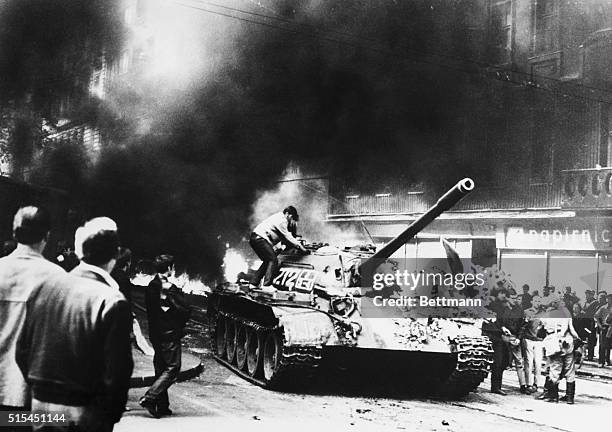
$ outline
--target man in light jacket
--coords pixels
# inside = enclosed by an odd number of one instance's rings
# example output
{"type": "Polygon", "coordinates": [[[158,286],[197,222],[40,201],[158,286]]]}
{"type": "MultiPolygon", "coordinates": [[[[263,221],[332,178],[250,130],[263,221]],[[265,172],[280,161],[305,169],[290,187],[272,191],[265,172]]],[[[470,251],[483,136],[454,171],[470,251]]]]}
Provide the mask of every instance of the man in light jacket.
{"type": "MultiPolygon", "coordinates": [[[[32,412],[63,415],[65,420],[57,430],[97,432],[109,432],[120,419],[125,408],[130,377],[133,367],[130,338],[131,316],[129,304],[107,272],[114,264],[119,245],[116,226],[109,218],[91,220],[76,232],[75,250],[83,261],[71,274],[61,273],[50,277],[31,293],[27,301],[26,319],[17,343],[16,360],[32,391],[32,412]]],[[[34,430],[40,430],[45,424],[36,424],[34,430]]]]}
{"type": "Polygon", "coordinates": [[[281,212],[275,213],[256,226],[250,237],[250,245],[262,261],[262,263],[251,282],[253,286],[258,286],[262,278],[264,278],[263,287],[270,287],[275,276],[278,270],[278,259],[274,250],[274,246],[281,242],[294,247],[305,253],[308,252],[291,233],[289,228],[300,219],[296,208],[292,206],[288,206],[281,212]]]}
{"type": "Polygon", "coordinates": [[[0,410],[15,410],[28,408],[30,403],[28,387],[15,361],[15,347],[17,338],[25,319],[26,301],[32,290],[41,285],[53,273],[65,273],[62,268],[44,259],[42,253],[45,248],[50,228],[50,219],[47,213],[41,208],[29,206],[19,209],[14,217],[13,228],[13,235],[17,243],[16,249],[7,256],[0,259],[0,410]]]}

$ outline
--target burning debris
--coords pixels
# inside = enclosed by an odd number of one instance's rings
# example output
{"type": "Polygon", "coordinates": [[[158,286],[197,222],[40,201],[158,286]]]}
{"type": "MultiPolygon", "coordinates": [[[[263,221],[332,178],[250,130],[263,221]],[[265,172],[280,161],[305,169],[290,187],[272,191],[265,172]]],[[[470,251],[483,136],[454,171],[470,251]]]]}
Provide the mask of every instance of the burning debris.
{"type": "Polygon", "coordinates": [[[224,276],[226,281],[231,282],[236,282],[240,274],[248,272],[249,268],[248,263],[244,257],[240,253],[235,250],[228,248],[224,257],[223,262],[224,276]]]}
{"type": "MultiPolygon", "coordinates": [[[[172,275],[168,280],[175,285],[185,293],[188,294],[200,295],[204,296],[211,292],[211,288],[207,285],[199,278],[190,277],[187,273],[183,273],[176,275],[172,275]]],[[[132,284],[146,288],[154,277],[154,275],[138,272],[131,279],[132,284]]]]}

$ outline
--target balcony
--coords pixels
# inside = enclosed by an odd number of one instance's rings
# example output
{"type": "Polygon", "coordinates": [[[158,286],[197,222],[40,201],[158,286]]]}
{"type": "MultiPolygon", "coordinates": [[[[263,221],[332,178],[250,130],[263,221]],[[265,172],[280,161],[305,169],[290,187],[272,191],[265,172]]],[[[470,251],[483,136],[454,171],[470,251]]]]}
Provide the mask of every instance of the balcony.
{"type": "Polygon", "coordinates": [[[562,207],[576,209],[612,209],[612,168],[608,167],[606,168],[601,168],[570,170],[562,171],[562,191],[563,195],[562,202],[562,207]]]}

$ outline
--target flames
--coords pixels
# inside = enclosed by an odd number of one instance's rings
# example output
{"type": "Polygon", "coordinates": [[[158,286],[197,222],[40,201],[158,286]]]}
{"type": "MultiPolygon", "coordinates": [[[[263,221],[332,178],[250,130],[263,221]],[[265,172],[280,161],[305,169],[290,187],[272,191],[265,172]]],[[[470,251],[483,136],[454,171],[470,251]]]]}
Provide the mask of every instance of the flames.
{"type": "Polygon", "coordinates": [[[247,272],[249,267],[248,262],[239,252],[231,248],[227,248],[223,261],[223,265],[225,280],[229,282],[236,282],[238,278],[238,274],[242,272],[245,273],[247,272]]]}
{"type": "MultiPolygon", "coordinates": [[[[169,277],[169,281],[178,287],[186,294],[205,295],[211,292],[211,288],[207,285],[199,278],[195,277],[195,278],[190,277],[187,273],[182,273],[177,275],[173,274],[169,277]]],[[[138,272],[131,279],[132,284],[146,287],[154,277],[154,275],[143,273],[145,272],[138,272]]]]}
{"type": "MultiPolygon", "coordinates": [[[[228,246],[223,261],[224,278],[226,282],[236,282],[238,278],[239,273],[247,273],[249,269],[249,263],[240,252],[228,246]]],[[[199,277],[190,277],[187,273],[173,274],[169,277],[169,281],[174,284],[184,292],[189,294],[206,295],[213,290],[199,277]]],[[[145,287],[150,283],[155,274],[149,274],[143,271],[135,273],[131,280],[132,284],[145,287]]]]}

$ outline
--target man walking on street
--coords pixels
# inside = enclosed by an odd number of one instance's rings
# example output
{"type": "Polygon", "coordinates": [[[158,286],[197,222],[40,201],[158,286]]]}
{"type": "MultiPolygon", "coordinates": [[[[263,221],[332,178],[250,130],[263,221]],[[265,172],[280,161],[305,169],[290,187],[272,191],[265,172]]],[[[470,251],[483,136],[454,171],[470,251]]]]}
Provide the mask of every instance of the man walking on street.
{"type": "Polygon", "coordinates": [[[50,226],[50,219],[48,215],[43,209],[35,207],[25,207],[18,210],[13,220],[13,235],[17,243],[16,249],[6,257],[0,259],[0,316],[2,321],[0,325],[0,390],[0,410],[10,410],[25,409],[29,407],[30,399],[27,385],[15,360],[15,351],[17,338],[25,320],[26,310],[26,302],[32,290],[41,285],[53,273],[65,273],[62,268],[44,259],[42,253],[46,245],[50,226]]]}
{"type": "Polygon", "coordinates": [[[173,414],[169,407],[168,388],[177,381],[181,366],[181,339],[184,333],[184,328],[189,318],[190,312],[189,307],[183,298],[182,292],[173,284],[169,280],[174,270],[174,258],[170,255],[160,255],[155,259],[156,275],[147,288],[145,298],[149,327],[149,337],[154,350],[154,365],[156,380],[139,401],[140,405],[149,411],[151,415],[157,418],[173,414]]]}
{"type": "MultiPolygon", "coordinates": [[[[116,224],[108,218],[96,218],[77,230],[75,237],[75,250],[83,262],[70,273],[54,274],[32,292],[28,299],[26,321],[17,343],[16,360],[24,376],[32,389],[32,412],[65,416],[65,424],[52,430],[99,432],[109,432],[120,419],[125,408],[130,378],[133,366],[130,339],[131,316],[129,305],[108,273],[114,264],[119,245],[116,224]]],[[[34,426],[34,430],[47,430],[48,426],[43,423],[34,426]]]]}
{"type": "Polygon", "coordinates": [[[278,259],[274,250],[274,246],[280,242],[287,243],[305,253],[308,252],[291,233],[289,228],[293,223],[298,221],[299,217],[296,209],[292,206],[288,206],[281,212],[276,213],[266,219],[255,227],[250,237],[250,244],[257,255],[263,262],[250,283],[257,287],[264,277],[263,287],[270,287],[278,269],[278,259]]]}

